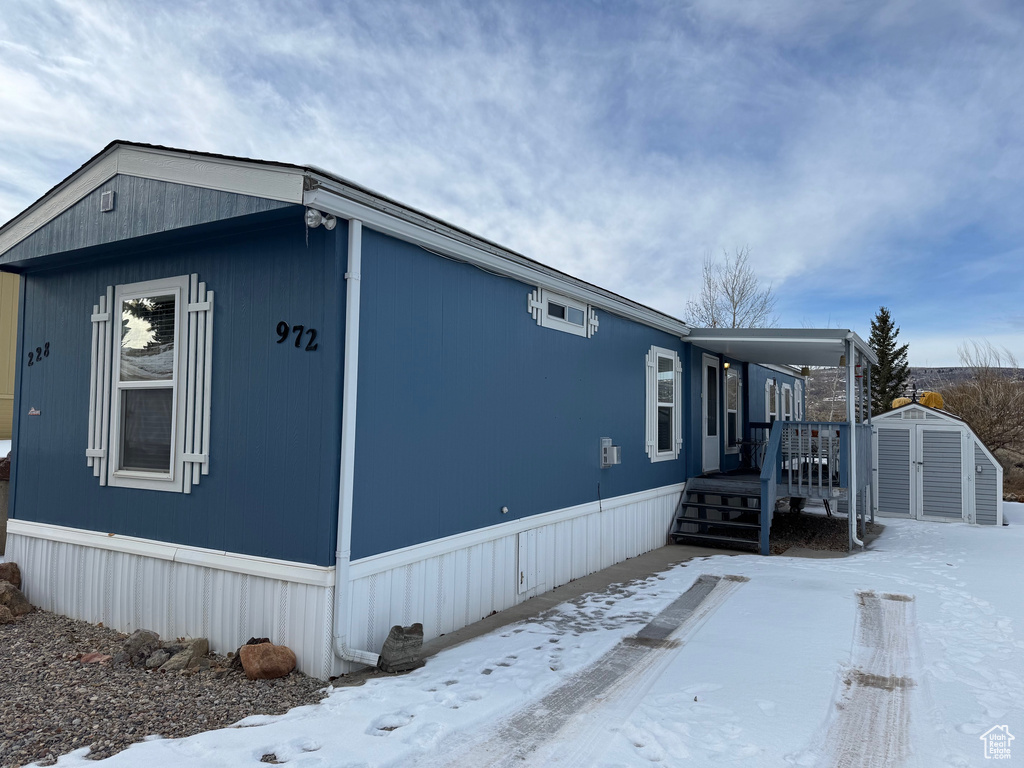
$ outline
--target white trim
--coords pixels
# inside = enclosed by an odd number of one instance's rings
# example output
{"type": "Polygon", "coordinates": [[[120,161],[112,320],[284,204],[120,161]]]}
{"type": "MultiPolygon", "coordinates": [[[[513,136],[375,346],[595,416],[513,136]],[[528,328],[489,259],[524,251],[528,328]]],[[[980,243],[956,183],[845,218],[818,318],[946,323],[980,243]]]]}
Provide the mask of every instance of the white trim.
{"type": "Polygon", "coordinates": [[[690,334],[690,328],[683,322],[602,291],[565,275],[560,275],[536,262],[530,262],[510,252],[504,252],[496,247],[489,249],[482,243],[471,242],[469,236],[422,216],[422,221],[414,220],[415,214],[367,195],[366,204],[350,199],[335,191],[321,187],[306,192],[303,201],[305,205],[347,220],[356,219],[374,230],[521,281],[527,284],[550,289],[560,294],[682,338],[690,334]]]}
{"type": "Polygon", "coordinates": [[[797,421],[803,421],[803,380],[799,377],[794,384],[794,414],[797,421]]]}
{"type": "Polygon", "coordinates": [[[794,411],[793,390],[790,384],[784,383],[781,388],[781,420],[786,421],[794,421],[794,411]],[[787,399],[788,401],[788,410],[787,407],[787,399]]]}
{"type": "Polygon", "coordinates": [[[681,484],[654,490],[655,495],[627,504],[634,495],[614,498],[574,508],[576,515],[564,520],[571,510],[558,510],[546,515],[536,515],[488,530],[489,538],[481,540],[477,531],[471,536],[449,537],[442,548],[437,541],[363,561],[351,582],[353,604],[349,635],[363,647],[380,648],[392,626],[422,622],[425,641],[451,632],[586,575],[663,546],[681,495],[681,484]],[[532,579],[533,587],[519,591],[520,580],[532,579]],[[521,541],[525,539],[525,563],[519,558],[521,541]]]}
{"type": "Polygon", "coordinates": [[[172,183],[176,183],[297,204],[302,202],[305,172],[303,168],[290,168],[264,163],[213,157],[172,150],[126,146],[119,146],[116,155],[118,173],[172,183]]]}
{"type": "Polygon", "coordinates": [[[345,275],[346,283],[345,332],[343,360],[341,443],[339,461],[339,487],[335,560],[336,564],[332,634],[332,648],[334,655],[346,661],[372,666],[377,666],[379,656],[372,651],[360,649],[351,642],[349,633],[352,613],[351,537],[354,508],[353,503],[357,430],[357,404],[359,359],[362,233],[362,221],[350,220],[348,231],[348,263],[345,275]]]}
{"type": "Polygon", "coordinates": [[[528,296],[528,309],[539,326],[588,338],[596,331],[598,325],[596,313],[586,304],[539,287],[528,296]],[[582,322],[578,324],[573,323],[568,320],[555,317],[548,312],[552,303],[563,307],[568,315],[568,309],[575,309],[582,314],[582,322]]]}
{"type": "Polygon", "coordinates": [[[120,145],[115,145],[73,174],[54,190],[38,201],[0,230],[0,256],[57,217],[117,174],[121,174],[293,203],[302,203],[305,172],[302,168],[293,168],[199,155],[186,152],[120,145]]]}
{"type": "Polygon", "coordinates": [[[722,369],[722,362],[717,356],[704,353],[702,357],[701,372],[701,412],[700,416],[701,468],[703,473],[721,470],[721,457],[723,445],[723,401],[722,394],[724,390],[721,373],[722,369]],[[714,436],[708,435],[708,423],[710,419],[708,375],[708,370],[714,370],[716,374],[715,420],[716,432],[714,436]],[[708,449],[713,445],[713,450],[708,449]]]}
{"type": "Polygon", "coordinates": [[[646,383],[645,420],[645,449],[651,463],[677,459],[682,446],[682,370],[678,354],[673,350],[652,345],[645,358],[646,383]],[[658,409],[661,404],[658,397],[658,358],[671,359],[674,370],[672,436],[673,444],[672,449],[665,451],[658,450],[658,409]]]}
{"type": "Polygon", "coordinates": [[[730,455],[739,454],[740,447],[738,443],[730,446],[729,441],[729,414],[734,412],[736,416],[736,440],[742,440],[743,412],[743,378],[740,371],[735,365],[731,364],[725,372],[725,378],[723,410],[725,417],[725,421],[723,425],[724,453],[730,455]],[[737,388],[737,402],[735,411],[731,411],[729,407],[729,379],[735,380],[737,388]]]}
{"type": "Polygon", "coordinates": [[[599,512],[605,507],[614,507],[645,502],[667,495],[682,493],[686,483],[678,483],[597,501],[587,502],[583,504],[539,514],[462,533],[352,561],[350,565],[350,579],[354,580],[367,577],[390,569],[402,567],[433,557],[439,556],[540,527],[569,521],[599,512]]]}
{"type": "MultiPolygon", "coordinates": [[[[115,144],[0,229],[0,256],[114,176],[120,174],[305,205],[348,220],[355,219],[383,233],[531,284],[551,289],[566,296],[683,338],[690,334],[690,326],[680,320],[635,303],[496,246],[371,193],[353,188],[340,189],[342,182],[305,167],[290,167],[241,159],[218,158],[176,150],[115,144]],[[335,190],[324,187],[303,191],[311,172],[315,183],[338,186],[335,190]]],[[[591,316],[590,336],[596,328],[596,316],[591,316]]]]}
{"type": "Polygon", "coordinates": [[[764,400],[765,408],[765,422],[771,422],[773,412],[776,420],[780,420],[779,395],[779,388],[778,383],[775,378],[767,378],[765,381],[765,396],[764,400]],[[774,387],[774,398],[771,393],[774,387]]]}
{"type": "Polygon", "coordinates": [[[120,318],[122,302],[126,299],[145,297],[156,294],[171,294],[175,295],[174,368],[170,386],[174,408],[172,420],[170,467],[167,473],[120,469],[121,399],[125,390],[140,388],[168,388],[163,380],[150,387],[122,386],[120,380],[120,332],[115,337],[111,349],[111,389],[109,461],[107,481],[110,486],[183,493],[185,468],[183,461],[186,437],[188,374],[194,372],[195,362],[188,359],[189,351],[194,349],[194,344],[190,343],[186,307],[189,300],[189,276],[172,277],[116,286],[111,313],[114,318],[120,318]]]}
{"type": "Polygon", "coordinates": [[[154,540],[105,533],[43,523],[13,519],[8,521],[8,533],[13,534],[163,560],[212,568],[224,571],[323,587],[332,587],[334,582],[334,567],[307,564],[162,542],[154,540]]]}

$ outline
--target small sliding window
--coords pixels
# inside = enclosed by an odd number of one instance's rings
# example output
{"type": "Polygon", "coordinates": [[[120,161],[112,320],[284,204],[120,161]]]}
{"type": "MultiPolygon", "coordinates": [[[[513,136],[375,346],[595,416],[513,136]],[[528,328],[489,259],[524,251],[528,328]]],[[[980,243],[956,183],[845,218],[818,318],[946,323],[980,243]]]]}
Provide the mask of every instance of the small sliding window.
{"type": "Polygon", "coordinates": [[[589,338],[597,328],[596,315],[588,304],[542,289],[538,289],[530,296],[530,310],[540,326],[589,338]]]}

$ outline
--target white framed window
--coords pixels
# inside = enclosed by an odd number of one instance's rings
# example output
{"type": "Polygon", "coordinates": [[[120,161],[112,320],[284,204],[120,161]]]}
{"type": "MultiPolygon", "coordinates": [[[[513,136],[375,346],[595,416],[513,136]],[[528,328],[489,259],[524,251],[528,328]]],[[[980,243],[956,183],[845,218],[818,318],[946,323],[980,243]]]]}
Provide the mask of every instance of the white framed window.
{"type": "Polygon", "coordinates": [[[651,462],[677,459],[681,449],[682,441],[681,409],[682,370],[677,352],[652,345],[646,357],[646,450],[651,462]]]}
{"type": "Polygon", "coordinates": [[[596,311],[586,303],[557,294],[542,288],[538,288],[528,296],[528,309],[540,326],[589,338],[596,332],[599,324],[596,311]]]}
{"type": "Polygon", "coordinates": [[[742,381],[738,370],[732,367],[727,370],[726,381],[726,442],[725,453],[739,453],[739,442],[742,436],[742,381]]]}
{"type": "Polygon", "coordinates": [[[793,390],[790,384],[784,384],[782,387],[782,419],[785,421],[792,421],[794,416],[793,397],[793,390]]]}
{"type": "Polygon", "coordinates": [[[795,416],[797,421],[803,421],[803,399],[802,382],[798,379],[795,383],[795,416]]]}
{"type": "Polygon", "coordinates": [[[212,319],[213,293],[193,275],[109,287],[93,308],[92,373],[90,383],[89,436],[87,462],[102,485],[188,493],[208,471],[210,395],[212,367],[212,319]]]}
{"type": "Polygon", "coordinates": [[[770,423],[775,421],[778,417],[779,413],[778,392],[778,387],[775,378],[768,378],[765,384],[765,421],[770,423]]]}

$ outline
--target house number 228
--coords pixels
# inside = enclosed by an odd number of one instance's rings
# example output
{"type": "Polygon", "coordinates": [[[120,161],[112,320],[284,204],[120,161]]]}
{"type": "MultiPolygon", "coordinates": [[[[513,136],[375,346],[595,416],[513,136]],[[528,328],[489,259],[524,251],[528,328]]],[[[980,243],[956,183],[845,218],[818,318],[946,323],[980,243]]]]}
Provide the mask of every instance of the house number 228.
{"type": "Polygon", "coordinates": [[[36,363],[41,361],[49,356],[50,350],[50,342],[47,341],[43,347],[36,347],[34,352],[29,352],[28,359],[28,366],[32,366],[36,363]]]}
{"type": "Polygon", "coordinates": [[[317,330],[312,328],[307,328],[303,325],[298,325],[290,326],[285,320],[278,323],[276,330],[279,337],[276,343],[281,344],[288,340],[290,334],[295,333],[294,347],[302,349],[301,343],[304,333],[309,337],[304,347],[305,351],[316,351],[318,347],[318,343],[316,343],[317,334],[317,330]]]}

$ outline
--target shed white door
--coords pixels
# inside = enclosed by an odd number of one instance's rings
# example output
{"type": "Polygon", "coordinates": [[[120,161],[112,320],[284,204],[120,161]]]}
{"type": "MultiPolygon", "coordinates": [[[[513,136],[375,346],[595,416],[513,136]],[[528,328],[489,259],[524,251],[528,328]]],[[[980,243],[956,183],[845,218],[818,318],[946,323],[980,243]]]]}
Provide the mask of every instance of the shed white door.
{"type": "Polygon", "coordinates": [[[918,519],[952,520],[964,518],[965,502],[963,431],[957,426],[917,425],[915,430],[916,492],[916,510],[918,519]]]}
{"type": "Polygon", "coordinates": [[[720,413],[720,387],[719,362],[717,358],[705,355],[703,359],[702,396],[703,403],[702,426],[702,472],[719,471],[720,465],[721,442],[720,413]]]}

